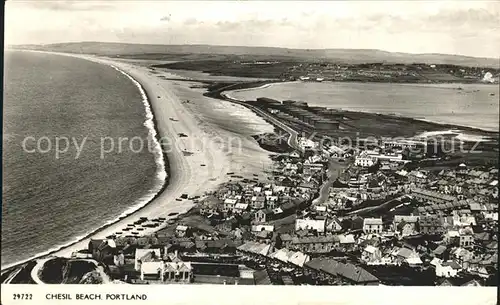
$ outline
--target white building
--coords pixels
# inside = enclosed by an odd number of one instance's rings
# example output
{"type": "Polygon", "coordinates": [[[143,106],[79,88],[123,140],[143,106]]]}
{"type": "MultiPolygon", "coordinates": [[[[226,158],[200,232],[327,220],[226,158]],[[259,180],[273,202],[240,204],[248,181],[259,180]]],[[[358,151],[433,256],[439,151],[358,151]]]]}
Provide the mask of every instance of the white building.
{"type": "Polygon", "coordinates": [[[140,269],[140,279],[143,280],[150,278],[163,281],[164,279],[164,262],[162,261],[153,261],[151,262],[145,262],[141,264],[140,269]]]}
{"type": "Polygon", "coordinates": [[[234,205],[233,212],[237,214],[241,214],[248,209],[249,204],[245,203],[238,203],[234,205]]]}
{"type": "Polygon", "coordinates": [[[319,145],[319,143],[318,142],[314,142],[313,140],[305,138],[306,137],[301,137],[298,142],[299,145],[302,150],[307,149],[317,149],[319,145]]]}
{"type": "Polygon", "coordinates": [[[369,167],[373,166],[376,162],[376,158],[372,157],[368,157],[359,156],[355,157],[355,163],[354,161],[355,166],[365,167],[369,167]]]}
{"type": "Polygon", "coordinates": [[[274,226],[272,225],[253,225],[251,230],[253,231],[251,232],[259,232],[263,231],[272,232],[274,231],[274,226]]]}
{"type": "Polygon", "coordinates": [[[295,229],[296,231],[305,230],[315,230],[320,233],[321,233],[325,232],[326,222],[325,220],[302,219],[296,219],[295,225],[295,229]]]}
{"type": "Polygon", "coordinates": [[[460,265],[453,261],[443,262],[439,259],[436,258],[430,263],[435,266],[436,270],[436,276],[449,278],[450,277],[457,277],[459,271],[462,269],[460,265]]]}
{"type": "Polygon", "coordinates": [[[365,218],[363,221],[363,231],[365,234],[370,233],[381,233],[383,228],[383,223],[381,218],[365,218]]]}
{"type": "Polygon", "coordinates": [[[402,154],[379,154],[381,155],[374,156],[377,160],[382,161],[388,161],[397,162],[402,160],[403,159],[402,154]]]}
{"type": "Polygon", "coordinates": [[[160,249],[136,249],[135,253],[134,268],[137,272],[141,269],[141,264],[152,260],[161,258],[161,253],[160,249]]]}
{"type": "Polygon", "coordinates": [[[427,142],[425,141],[414,139],[386,139],[388,140],[383,140],[383,147],[386,149],[392,149],[392,150],[397,152],[401,152],[406,149],[410,149],[414,150],[418,149],[422,149],[425,151],[427,147],[427,142]]]}

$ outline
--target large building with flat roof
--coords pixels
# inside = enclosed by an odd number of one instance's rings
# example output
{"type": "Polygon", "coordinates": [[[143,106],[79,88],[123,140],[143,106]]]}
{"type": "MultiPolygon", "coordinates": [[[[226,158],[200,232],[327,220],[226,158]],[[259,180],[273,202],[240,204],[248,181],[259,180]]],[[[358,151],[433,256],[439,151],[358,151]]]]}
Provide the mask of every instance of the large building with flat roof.
{"type": "Polygon", "coordinates": [[[411,149],[415,150],[417,149],[421,149],[426,152],[427,146],[427,142],[425,141],[409,139],[383,139],[382,144],[382,145],[385,149],[389,149],[393,150],[402,151],[406,149],[411,149]]]}

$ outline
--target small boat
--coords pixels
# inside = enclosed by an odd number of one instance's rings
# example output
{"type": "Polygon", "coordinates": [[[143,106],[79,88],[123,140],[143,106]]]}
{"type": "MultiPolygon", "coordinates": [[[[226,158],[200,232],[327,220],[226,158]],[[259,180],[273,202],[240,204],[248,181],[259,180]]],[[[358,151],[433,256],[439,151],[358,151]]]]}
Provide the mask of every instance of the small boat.
{"type": "Polygon", "coordinates": [[[490,93],[490,96],[495,96],[495,93],[490,93]]]}

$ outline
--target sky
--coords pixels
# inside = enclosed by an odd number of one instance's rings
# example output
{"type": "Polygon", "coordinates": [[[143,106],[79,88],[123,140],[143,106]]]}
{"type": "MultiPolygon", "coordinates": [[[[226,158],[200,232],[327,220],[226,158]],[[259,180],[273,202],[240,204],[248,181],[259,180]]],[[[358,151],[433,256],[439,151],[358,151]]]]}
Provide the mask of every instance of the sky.
{"type": "Polygon", "coordinates": [[[281,47],[307,49],[341,48],[356,49],[379,49],[394,52],[421,53],[439,53],[498,58],[500,54],[500,1],[349,1],[209,1],[117,1],[88,1],[8,0],[5,7],[5,41],[7,45],[18,44],[43,44],[65,42],[94,41],[157,44],[198,44],[281,47]]]}

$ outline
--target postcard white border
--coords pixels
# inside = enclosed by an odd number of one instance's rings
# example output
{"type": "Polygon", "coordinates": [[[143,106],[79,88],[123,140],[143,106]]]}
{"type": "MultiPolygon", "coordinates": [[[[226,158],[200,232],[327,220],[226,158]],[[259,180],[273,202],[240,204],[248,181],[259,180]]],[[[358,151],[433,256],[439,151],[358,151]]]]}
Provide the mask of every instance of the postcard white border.
{"type": "Polygon", "coordinates": [[[407,287],[399,286],[395,287],[383,286],[364,287],[356,286],[248,286],[226,285],[134,285],[124,284],[122,285],[2,285],[1,303],[6,305],[17,304],[167,304],[212,304],[217,305],[234,304],[288,304],[309,304],[318,305],[322,304],[363,305],[430,305],[434,304],[473,305],[492,305],[497,304],[497,287],[407,287]],[[105,299],[107,294],[146,295],[146,300],[116,300],[105,299]],[[98,294],[102,295],[102,300],[76,300],[76,294],[98,294]],[[48,299],[47,294],[69,294],[73,300],[64,300],[48,299]],[[32,295],[31,300],[14,300],[14,294],[25,295],[32,295]]]}

